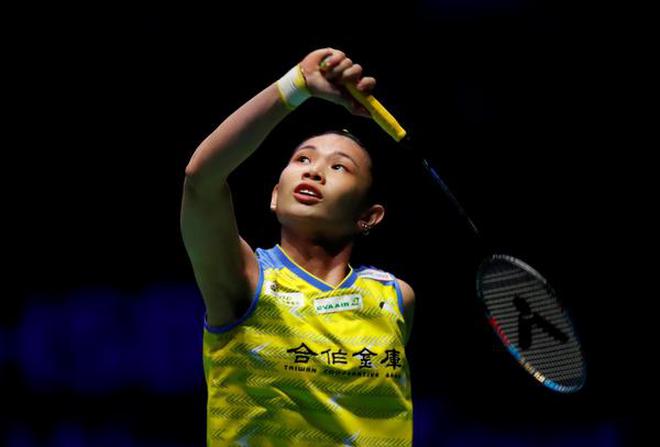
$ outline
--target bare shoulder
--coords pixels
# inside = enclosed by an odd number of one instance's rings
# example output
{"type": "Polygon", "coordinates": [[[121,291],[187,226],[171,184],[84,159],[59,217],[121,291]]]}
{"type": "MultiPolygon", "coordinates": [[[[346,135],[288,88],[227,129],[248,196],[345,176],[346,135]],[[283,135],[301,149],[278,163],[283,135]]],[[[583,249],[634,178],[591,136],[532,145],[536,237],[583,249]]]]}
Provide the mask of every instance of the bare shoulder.
{"type": "Polygon", "coordinates": [[[413,288],[405,281],[399,278],[396,278],[402,292],[404,308],[408,309],[414,305],[415,297],[415,293],[413,288]]]}
{"type": "Polygon", "coordinates": [[[412,331],[414,316],[414,311],[415,293],[412,287],[405,281],[399,278],[396,278],[399,285],[401,289],[402,294],[404,311],[403,313],[406,324],[405,343],[407,345],[409,339],[412,331]]]}

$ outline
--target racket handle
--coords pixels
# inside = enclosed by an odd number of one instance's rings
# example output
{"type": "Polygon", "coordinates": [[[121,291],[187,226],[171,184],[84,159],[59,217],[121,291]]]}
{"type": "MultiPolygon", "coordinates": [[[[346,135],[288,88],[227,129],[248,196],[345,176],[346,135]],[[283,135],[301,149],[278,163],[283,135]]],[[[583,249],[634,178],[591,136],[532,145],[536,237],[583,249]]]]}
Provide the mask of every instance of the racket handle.
{"type": "Polygon", "coordinates": [[[407,132],[403,129],[397,121],[381,103],[371,95],[366,95],[359,91],[354,84],[346,83],[345,87],[357,101],[363,105],[370,113],[372,117],[380,127],[399,143],[405,136],[407,132]]]}
{"type": "Polygon", "coordinates": [[[385,108],[382,104],[371,95],[366,96],[357,89],[355,85],[347,83],[345,86],[352,96],[366,108],[371,114],[373,118],[380,126],[384,130],[398,142],[402,144],[406,149],[420,156],[424,166],[427,171],[435,181],[469,225],[473,233],[479,238],[480,232],[446,184],[426,158],[425,154],[418,149],[414,148],[410,143],[410,137],[406,137],[407,132],[401,127],[397,121],[385,108]]]}
{"type": "Polygon", "coordinates": [[[402,144],[406,149],[419,155],[427,172],[428,172],[469,225],[473,233],[479,238],[480,232],[446,184],[426,158],[425,154],[414,148],[410,143],[410,137],[406,137],[407,132],[401,127],[397,121],[385,108],[382,104],[371,95],[365,95],[357,89],[355,85],[349,83],[345,84],[345,87],[357,101],[361,103],[370,113],[373,118],[380,126],[384,130],[398,142],[402,144]]]}

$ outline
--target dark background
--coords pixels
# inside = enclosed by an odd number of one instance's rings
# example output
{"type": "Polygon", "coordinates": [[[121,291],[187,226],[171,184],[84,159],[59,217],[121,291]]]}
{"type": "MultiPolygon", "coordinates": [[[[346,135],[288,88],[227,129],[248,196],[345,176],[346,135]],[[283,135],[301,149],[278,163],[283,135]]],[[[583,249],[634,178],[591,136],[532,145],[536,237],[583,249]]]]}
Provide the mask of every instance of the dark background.
{"type": "Polygon", "coordinates": [[[184,167],[198,144],[233,110],[278,78],[313,49],[329,46],[341,49],[379,80],[374,95],[392,112],[426,152],[482,230],[502,250],[524,259],[550,278],[572,316],[587,358],[588,380],[581,392],[568,395],[553,393],[534,382],[501,347],[479,313],[473,289],[475,246],[466,228],[418,167],[370,120],[350,116],[344,109],[314,98],[290,115],[230,178],[240,233],[254,247],[269,248],[279,241],[279,225],[269,211],[270,192],[292,148],[308,133],[328,127],[350,127],[388,160],[390,202],[386,218],[355,253],[354,265],[364,261],[394,273],[416,288],[417,302],[413,335],[408,350],[413,376],[416,446],[632,446],[641,426],[636,409],[651,390],[644,345],[651,294],[643,287],[652,269],[643,261],[652,255],[651,224],[644,209],[653,208],[651,181],[653,166],[643,155],[654,147],[642,132],[649,121],[645,46],[648,32],[641,12],[572,2],[426,0],[399,5],[380,3],[216,6],[29,8],[5,16],[6,189],[5,295],[0,316],[1,446],[196,446],[205,443],[205,395],[201,358],[202,303],[178,229],[184,167]]]}

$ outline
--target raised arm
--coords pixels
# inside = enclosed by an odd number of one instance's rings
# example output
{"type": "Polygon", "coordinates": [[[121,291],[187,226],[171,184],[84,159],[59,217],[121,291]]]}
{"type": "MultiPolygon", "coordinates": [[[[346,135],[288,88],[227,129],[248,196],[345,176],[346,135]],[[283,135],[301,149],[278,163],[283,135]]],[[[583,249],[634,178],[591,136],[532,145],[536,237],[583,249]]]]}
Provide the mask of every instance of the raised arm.
{"type": "Polygon", "coordinates": [[[205,302],[208,322],[211,326],[228,324],[240,318],[249,305],[258,283],[258,265],[255,253],[249,245],[239,234],[227,178],[236,168],[254,152],[276,125],[307,97],[314,96],[345,106],[352,114],[370,116],[345,90],[341,85],[349,81],[366,93],[373,89],[376,80],[362,76],[362,68],[353,62],[341,51],[329,48],[312,51],[283,78],[267,87],[226,118],[196,149],[186,167],[181,213],[181,228],[184,244],[192,264],[196,280],[205,302]]]}

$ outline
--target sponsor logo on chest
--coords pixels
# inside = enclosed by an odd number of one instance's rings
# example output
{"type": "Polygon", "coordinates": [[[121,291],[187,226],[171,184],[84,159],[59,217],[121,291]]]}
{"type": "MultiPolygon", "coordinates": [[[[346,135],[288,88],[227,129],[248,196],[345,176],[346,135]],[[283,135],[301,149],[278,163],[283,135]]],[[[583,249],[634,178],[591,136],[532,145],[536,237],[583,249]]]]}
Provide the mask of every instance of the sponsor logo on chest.
{"type": "Polygon", "coordinates": [[[318,314],[323,314],[356,310],[362,309],[363,305],[363,300],[361,294],[352,294],[348,295],[334,296],[333,297],[314,299],[314,308],[318,314]]]}

